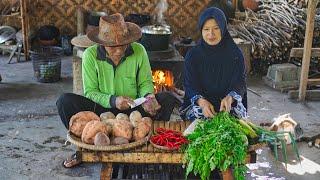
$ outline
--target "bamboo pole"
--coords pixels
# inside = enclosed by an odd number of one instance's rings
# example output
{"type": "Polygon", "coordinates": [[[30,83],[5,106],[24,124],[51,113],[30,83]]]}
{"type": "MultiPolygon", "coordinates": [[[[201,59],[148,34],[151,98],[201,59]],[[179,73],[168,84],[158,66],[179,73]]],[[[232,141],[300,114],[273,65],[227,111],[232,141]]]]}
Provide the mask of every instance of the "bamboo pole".
{"type": "Polygon", "coordinates": [[[239,11],[238,6],[238,0],[232,0],[233,7],[235,8],[235,11],[239,11]]]}
{"type": "Polygon", "coordinates": [[[83,9],[80,5],[79,7],[78,5],[76,13],[77,19],[77,35],[81,35],[85,34],[84,25],[84,14],[83,9]]]}
{"type": "Polygon", "coordinates": [[[28,19],[27,14],[28,16],[27,7],[27,0],[20,0],[21,17],[22,28],[23,42],[25,61],[29,60],[29,51],[28,34],[28,19]]]}
{"type": "Polygon", "coordinates": [[[319,0],[310,0],[308,1],[307,18],[306,29],[305,36],[304,47],[302,64],[300,81],[299,94],[299,99],[300,101],[304,101],[306,96],[306,92],[308,79],[309,68],[310,64],[311,52],[313,36],[314,26],[315,15],[316,11],[316,7],[318,3],[319,0]]]}

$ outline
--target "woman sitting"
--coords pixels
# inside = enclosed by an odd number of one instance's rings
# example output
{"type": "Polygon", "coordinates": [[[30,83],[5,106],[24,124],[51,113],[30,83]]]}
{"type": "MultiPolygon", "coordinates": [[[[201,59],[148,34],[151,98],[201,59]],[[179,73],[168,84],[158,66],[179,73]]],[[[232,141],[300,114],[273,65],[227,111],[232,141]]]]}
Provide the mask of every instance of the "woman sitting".
{"type": "Polygon", "coordinates": [[[183,119],[187,119],[189,120],[211,118],[216,112],[223,111],[231,112],[233,114],[239,117],[246,117],[247,115],[246,80],[244,58],[242,53],[233,40],[227,29],[227,23],[225,15],[220,9],[212,7],[205,10],[201,15],[199,19],[198,26],[201,32],[202,37],[198,44],[187,52],[185,60],[185,65],[184,86],[185,92],[184,103],[180,109],[180,113],[183,119]]]}

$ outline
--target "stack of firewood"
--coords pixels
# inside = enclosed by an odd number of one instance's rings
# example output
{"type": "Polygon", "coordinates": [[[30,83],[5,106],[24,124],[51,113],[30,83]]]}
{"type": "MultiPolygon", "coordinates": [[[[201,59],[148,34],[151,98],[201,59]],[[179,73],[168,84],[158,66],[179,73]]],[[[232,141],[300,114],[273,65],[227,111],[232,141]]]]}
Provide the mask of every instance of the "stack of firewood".
{"type": "MultiPolygon", "coordinates": [[[[304,38],[306,21],[306,9],[299,8],[293,3],[289,3],[285,0],[274,1],[272,0],[262,0],[262,4],[258,12],[254,12],[250,10],[246,10],[244,19],[235,19],[230,27],[230,31],[232,35],[251,42],[252,46],[253,61],[254,67],[253,71],[265,73],[269,65],[271,64],[288,62],[290,51],[292,47],[303,47],[304,38]]],[[[317,13],[315,26],[314,43],[319,45],[320,29],[320,12],[317,13]]]]}

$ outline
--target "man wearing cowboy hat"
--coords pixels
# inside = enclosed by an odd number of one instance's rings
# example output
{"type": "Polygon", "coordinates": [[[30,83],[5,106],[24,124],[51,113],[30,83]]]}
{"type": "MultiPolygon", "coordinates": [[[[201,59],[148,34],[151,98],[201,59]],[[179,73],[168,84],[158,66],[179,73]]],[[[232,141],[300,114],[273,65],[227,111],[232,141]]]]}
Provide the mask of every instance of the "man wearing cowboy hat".
{"type": "MultiPolygon", "coordinates": [[[[99,27],[88,32],[87,37],[96,44],[87,48],[83,53],[82,64],[82,73],[84,92],[84,96],[68,93],[62,95],[57,102],[58,111],[62,121],[67,129],[69,128],[69,120],[75,114],[81,111],[92,111],[99,115],[104,112],[110,111],[114,114],[125,113],[129,115],[132,111],[137,110],[144,116],[148,116],[160,120],[169,120],[175,103],[174,97],[168,93],[153,94],[154,90],[152,79],[150,63],[145,49],[142,45],[136,42],[142,35],[140,27],[133,23],[125,22],[121,14],[117,13],[109,16],[103,16],[100,18],[99,27]],[[143,104],[130,110],[130,105],[134,104],[133,100],[145,96],[152,105],[153,109],[143,104]]],[[[67,161],[63,164],[67,167],[73,166],[72,161],[69,165],[67,161]]],[[[88,44],[89,40],[84,40],[84,44],[88,44]]]]}

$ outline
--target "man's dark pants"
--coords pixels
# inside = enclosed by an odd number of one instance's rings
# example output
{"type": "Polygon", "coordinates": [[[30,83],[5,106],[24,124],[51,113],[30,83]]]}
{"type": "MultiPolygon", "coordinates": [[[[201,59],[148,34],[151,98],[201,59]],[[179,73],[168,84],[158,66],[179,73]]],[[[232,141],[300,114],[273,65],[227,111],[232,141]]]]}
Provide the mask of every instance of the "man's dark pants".
{"type": "MultiPolygon", "coordinates": [[[[56,103],[60,117],[63,123],[68,130],[69,128],[69,121],[72,116],[77,113],[83,111],[90,111],[95,112],[99,117],[101,113],[109,111],[116,115],[121,112],[129,115],[133,111],[138,110],[144,118],[146,116],[150,117],[151,116],[144,111],[141,105],[135,108],[123,111],[121,111],[115,108],[105,108],[99,104],[94,102],[86,97],[71,93],[66,93],[62,95],[59,98],[56,103]]],[[[175,97],[170,94],[171,93],[166,92],[162,92],[154,95],[161,106],[161,108],[155,117],[151,117],[154,120],[162,120],[166,121],[170,120],[170,116],[173,110],[175,103],[175,97]]]]}

